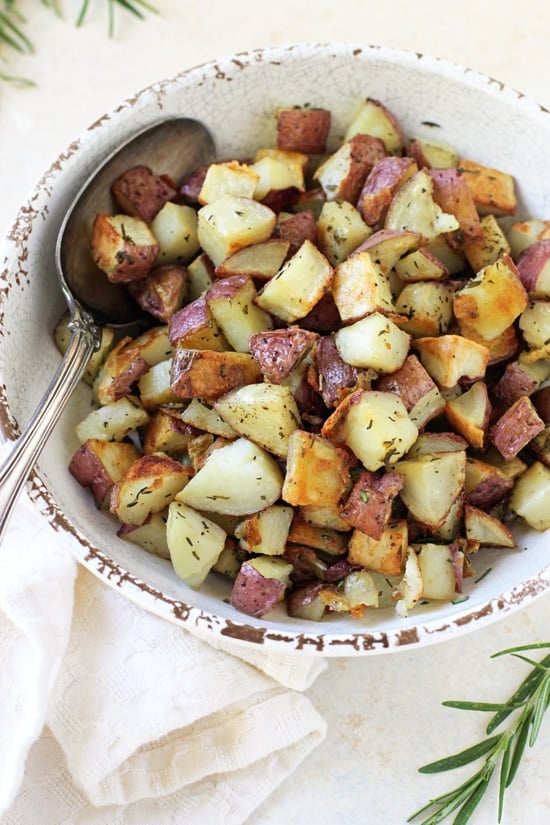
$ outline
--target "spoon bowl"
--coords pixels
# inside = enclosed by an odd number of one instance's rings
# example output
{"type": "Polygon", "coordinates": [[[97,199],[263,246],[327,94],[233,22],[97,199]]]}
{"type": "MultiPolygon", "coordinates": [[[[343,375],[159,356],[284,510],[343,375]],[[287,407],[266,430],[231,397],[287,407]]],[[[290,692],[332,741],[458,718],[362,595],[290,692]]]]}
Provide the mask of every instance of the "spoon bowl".
{"type": "Polygon", "coordinates": [[[189,118],[176,117],[160,121],[134,134],[103,161],[87,180],[68,209],[59,231],[56,246],[56,264],[58,280],[69,309],[71,338],[62,360],[29,422],[0,468],[0,539],[3,534],[17,498],[47,439],[81,378],[100,339],[98,325],[108,324],[122,330],[133,330],[144,314],[121,285],[111,283],[95,265],[90,253],[90,232],[95,215],[101,212],[113,212],[111,186],[115,179],[126,170],[140,164],[148,165],[153,172],[166,173],[177,182],[203,164],[214,158],[214,142],[208,130],[197,121],[189,118]]]}

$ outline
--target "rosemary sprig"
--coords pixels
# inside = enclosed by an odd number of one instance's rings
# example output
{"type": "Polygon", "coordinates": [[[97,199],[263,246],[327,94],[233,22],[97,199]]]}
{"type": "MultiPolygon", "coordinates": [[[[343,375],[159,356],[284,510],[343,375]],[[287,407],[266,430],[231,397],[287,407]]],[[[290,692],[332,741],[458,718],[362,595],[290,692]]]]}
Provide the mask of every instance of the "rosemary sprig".
{"type": "Polygon", "coordinates": [[[533,668],[506,703],[455,701],[445,701],[444,706],[465,710],[488,712],[493,714],[486,727],[487,738],[460,752],[428,764],[419,769],[421,773],[431,774],[462,767],[485,757],[481,767],[468,779],[453,790],[432,800],[412,815],[407,821],[411,821],[435,808],[419,825],[438,825],[458,810],[452,825],[467,825],[483,796],[500,761],[499,781],[498,822],[502,819],[505,792],[515,778],[526,748],[534,745],[539,733],[544,715],[550,703],[550,654],[538,662],[522,654],[526,651],[550,647],[550,642],[509,648],[495,653],[491,658],[507,655],[511,655],[530,664],[533,668]],[[493,733],[512,714],[516,715],[507,728],[500,733],[493,733]]]}
{"type": "MultiPolygon", "coordinates": [[[[24,30],[27,20],[19,10],[17,0],[0,0],[0,51],[4,48],[21,53],[31,54],[35,52],[34,44],[26,34],[24,30]]],[[[108,7],[108,31],[109,37],[114,37],[115,11],[117,7],[133,14],[140,19],[145,19],[145,12],[157,13],[158,9],[151,3],[146,0],[106,0],[108,7]]],[[[33,86],[33,82],[25,78],[11,76],[0,70],[0,81],[6,81],[20,85],[33,86]]],[[[75,23],[78,28],[83,24],[89,7],[89,0],[81,0],[80,7],[75,23]]],[[[40,0],[43,6],[52,10],[61,19],[62,14],[57,0],[40,0]]]]}

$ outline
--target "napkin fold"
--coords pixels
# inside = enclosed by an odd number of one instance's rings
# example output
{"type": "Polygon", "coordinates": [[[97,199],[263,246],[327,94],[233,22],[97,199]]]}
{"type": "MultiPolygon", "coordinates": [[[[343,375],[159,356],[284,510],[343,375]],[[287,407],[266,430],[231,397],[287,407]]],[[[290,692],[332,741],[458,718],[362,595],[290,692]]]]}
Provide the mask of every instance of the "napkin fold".
{"type": "Polygon", "coordinates": [[[223,825],[241,824],[325,737],[325,723],[303,692],[327,665],[322,659],[275,655],[218,641],[212,645],[137,606],[75,563],[62,540],[23,496],[10,525],[0,553],[0,646],[2,666],[0,685],[0,822],[4,825],[108,825],[223,825]]]}

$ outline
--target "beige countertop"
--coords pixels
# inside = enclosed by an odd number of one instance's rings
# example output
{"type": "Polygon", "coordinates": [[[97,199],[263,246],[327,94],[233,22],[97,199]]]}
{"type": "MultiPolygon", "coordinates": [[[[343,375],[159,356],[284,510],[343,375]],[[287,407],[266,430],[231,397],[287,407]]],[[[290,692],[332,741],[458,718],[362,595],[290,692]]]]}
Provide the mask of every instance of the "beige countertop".
{"type": "MultiPolygon", "coordinates": [[[[151,15],[145,24],[126,14],[118,14],[115,38],[108,40],[105,3],[93,2],[84,26],[75,30],[72,21],[79,3],[61,3],[66,17],[61,20],[32,0],[20,3],[30,21],[26,30],[37,46],[33,56],[13,56],[4,70],[35,79],[35,88],[23,89],[0,85],[0,125],[1,167],[0,228],[3,232],[35,181],[72,139],[103,113],[148,84],[219,55],[266,46],[300,42],[349,41],[400,47],[452,60],[495,77],[550,108],[550,50],[550,4],[545,0],[533,0],[524,6],[512,0],[465,1],[459,4],[421,0],[412,4],[317,0],[314,4],[285,0],[266,5],[248,0],[158,1],[160,15],[151,15]]],[[[516,687],[524,671],[509,658],[490,661],[491,653],[512,645],[548,640],[549,594],[492,625],[428,648],[363,658],[332,661],[307,694],[328,722],[327,738],[250,820],[250,825],[360,824],[404,825],[407,817],[429,798],[456,785],[456,776],[422,777],[417,772],[418,766],[471,744],[482,736],[483,718],[442,707],[443,699],[504,700],[516,687]]],[[[540,825],[550,822],[550,793],[548,784],[549,728],[545,725],[536,748],[526,754],[518,777],[507,793],[504,825],[540,825]]],[[[474,816],[472,825],[496,824],[496,783],[474,816]]]]}

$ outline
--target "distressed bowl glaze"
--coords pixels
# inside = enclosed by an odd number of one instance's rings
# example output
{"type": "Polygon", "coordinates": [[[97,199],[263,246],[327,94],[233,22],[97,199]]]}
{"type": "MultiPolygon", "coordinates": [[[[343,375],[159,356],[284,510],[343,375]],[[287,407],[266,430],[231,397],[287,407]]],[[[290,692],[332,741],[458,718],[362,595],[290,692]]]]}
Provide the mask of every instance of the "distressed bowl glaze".
{"type": "MultiPolygon", "coordinates": [[[[406,133],[451,142],[462,155],[509,172],[516,177],[519,202],[518,217],[550,217],[550,115],[537,104],[495,80],[427,56],[374,46],[304,44],[227,56],[150,86],[94,123],[58,157],[24,202],[3,244],[0,292],[0,430],[5,440],[12,440],[27,422],[59,360],[51,332],[64,306],[54,271],[54,248],[58,227],[77,190],[96,164],[126,136],[164,116],[183,114],[201,120],[215,135],[219,157],[245,156],[259,145],[272,145],[275,137],[274,112],[277,106],[309,103],[332,110],[332,140],[335,145],[358,102],[367,95],[381,100],[395,112],[406,133]]],[[[113,521],[95,509],[91,496],[74,482],[66,467],[75,448],[74,425],[90,408],[89,390],[80,387],[44,450],[31,483],[31,496],[79,562],[126,597],[150,611],[213,641],[219,636],[275,651],[344,656],[392,652],[443,640],[493,621],[528,603],[550,587],[550,544],[548,537],[526,530],[517,534],[518,551],[486,551],[476,559],[476,577],[490,568],[490,573],[477,583],[468,579],[465,603],[421,605],[405,620],[391,610],[369,611],[362,620],[333,616],[319,624],[291,619],[281,609],[260,620],[250,619],[227,605],[228,584],[211,575],[199,593],[191,590],[173,574],[171,565],[116,537],[113,521]]]]}

